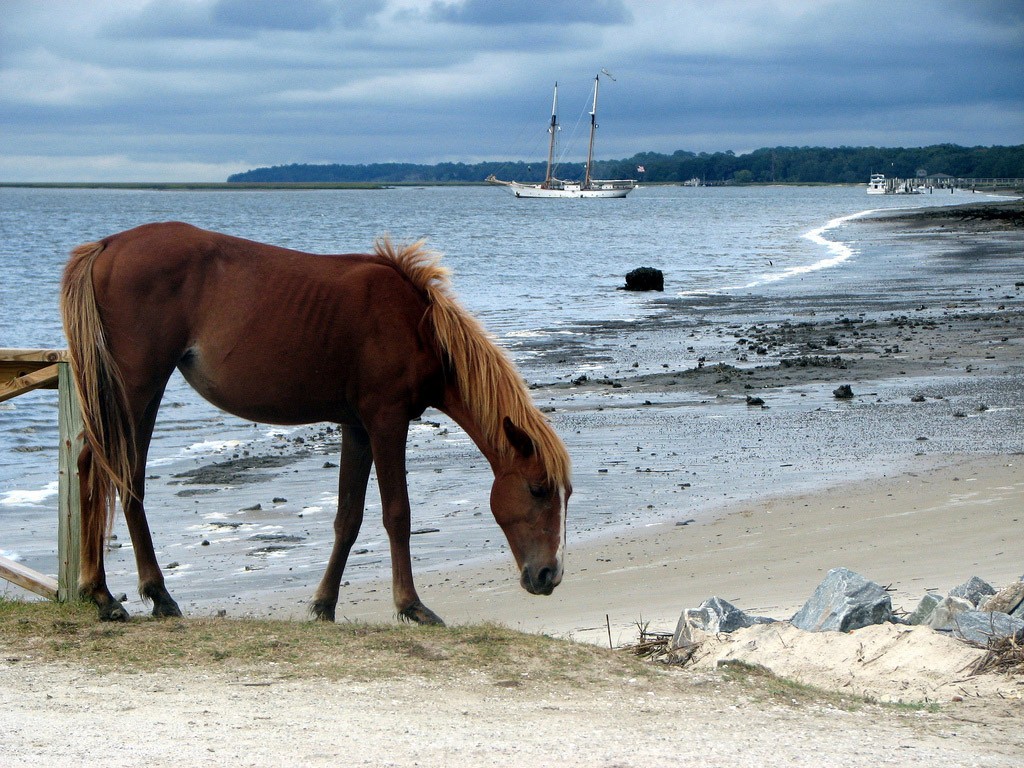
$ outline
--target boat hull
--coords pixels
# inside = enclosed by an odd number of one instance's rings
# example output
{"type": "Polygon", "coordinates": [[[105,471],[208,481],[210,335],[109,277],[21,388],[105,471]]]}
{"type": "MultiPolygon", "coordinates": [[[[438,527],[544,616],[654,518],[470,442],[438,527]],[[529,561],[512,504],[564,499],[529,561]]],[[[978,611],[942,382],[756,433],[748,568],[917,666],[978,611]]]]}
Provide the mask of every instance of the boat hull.
{"type": "Polygon", "coordinates": [[[571,199],[592,198],[624,198],[635,188],[635,184],[626,185],[609,183],[594,182],[591,186],[584,188],[578,184],[567,184],[559,188],[546,188],[540,185],[531,185],[512,182],[506,185],[517,198],[567,198],[571,199]]]}

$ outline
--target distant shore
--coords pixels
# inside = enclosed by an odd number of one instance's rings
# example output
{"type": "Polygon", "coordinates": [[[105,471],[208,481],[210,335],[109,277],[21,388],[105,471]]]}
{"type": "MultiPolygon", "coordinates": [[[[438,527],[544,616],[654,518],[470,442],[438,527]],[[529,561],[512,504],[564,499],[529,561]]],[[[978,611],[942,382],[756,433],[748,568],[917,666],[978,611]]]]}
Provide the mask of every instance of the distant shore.
{"type": "Polygon", "coordinates": [[[316,190],[320,189],[363,190],[385,189],[396,185],[390,184],[362,182],[208,182],[0,182],[0,188],[65,189],[153,190],[158,191],[228,191],[251,190],[316,190]]]}

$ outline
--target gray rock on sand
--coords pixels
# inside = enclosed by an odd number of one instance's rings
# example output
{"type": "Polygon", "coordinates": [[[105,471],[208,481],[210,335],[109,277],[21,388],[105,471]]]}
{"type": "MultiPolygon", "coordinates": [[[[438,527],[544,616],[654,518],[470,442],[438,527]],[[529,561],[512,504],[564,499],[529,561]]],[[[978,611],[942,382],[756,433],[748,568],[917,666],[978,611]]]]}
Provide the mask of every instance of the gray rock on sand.
{"type": "Polygon", "coordinates": [[[950,596],[961,597],[967,600],[975,607],[985,598],[995,594],[996,590],[988,583],[982,579],[976,576],[972,576],[968,581],[956,587],[949,592],[950,596]]]}
{"type": "Polygon", "coordinates": [[[673,638],[673,647],[678,648],[688,646],[703,639],[703,635],[731,632],[758,624],[773,623],[773,619],[766,617],[750,615],[720,597],[713,597],[706,600],[696,609],[684,609],[679,619],[673,638]]]}
{"type": "Polygon", "coordinates": [[[912,613],[906,618],[906,623],[912,625],[917,625],[926,624],[929,620],[936,607],[944,600],[943,596],[937,593],[926,593],[912,613]]]}
{"type": "Polygon", "coordinates": [[[1024,613],[1024,581],[1018,581],[1005,586],[995,594],[988,597],[978,605],[980,611],[996,611],[1016,616],[1018,612],[1024,613]]]}
{"type": "Polygon", "coordinates": [[[935,629],[941,629],[949,627],[958,615],[974,610],[975,606],[968,600],[951,594],[942,599],[923,623],[935,629]]]}
{"type": "Polygon", "coordinates": [[[949,633],[955,638],[983,646],[987,646],[991,640],[1008,637],[1024,640],[1024,619],[1015,618],[1000,612],[969,610],[958,613],[951,617],[945,626],[933,626],[936,630],[949,633]]]}
{"type": "Polygon", "coordinates": [[[871,625],[892,621],[893,617],[890,596],[881,586],[846,568],[836,568],[831,570],[806,603],[792,618],[791,623],[798,628],[807,631],[848,631],[871,625]]]}

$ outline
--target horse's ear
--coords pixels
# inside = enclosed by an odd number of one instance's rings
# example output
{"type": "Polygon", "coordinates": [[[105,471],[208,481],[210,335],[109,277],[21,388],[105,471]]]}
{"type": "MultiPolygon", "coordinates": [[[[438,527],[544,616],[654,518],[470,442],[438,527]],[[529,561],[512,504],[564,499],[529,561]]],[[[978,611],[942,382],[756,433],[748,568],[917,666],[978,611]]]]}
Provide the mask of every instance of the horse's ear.
{"type": "Polygon", "coordinates": [[[533,456],[535,452],[535,448],[533,440],[528,434],[513,423],[510,418],[506,416],[503,420],[503,426],[506,437],[511,445],[521,457],[525,459],[533,456]]]}

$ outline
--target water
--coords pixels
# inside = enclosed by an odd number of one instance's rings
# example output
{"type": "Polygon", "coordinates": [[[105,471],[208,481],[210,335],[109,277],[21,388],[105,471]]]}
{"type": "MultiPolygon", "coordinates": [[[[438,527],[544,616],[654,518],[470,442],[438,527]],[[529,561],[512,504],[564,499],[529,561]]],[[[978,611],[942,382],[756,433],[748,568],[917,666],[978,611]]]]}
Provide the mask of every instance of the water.
{"type": "MultiPolygon", "coordinates": [[[[383,233],[403,241],[424,238],[445,254],[458,295],[512,351],[528,380],[550,381],[579,374],[558,363],[558,344],[587,344],[587,326],[617,320],[627,324],[665,311],[666,301],[698,315],[706,297],[773,295],[782,307],[844,280],[880,286],[890,265],[866,243],[855,243],[843,224],[866,210],[977,201],[969,194],[868,198],[861,187],[710,188],[650,187],[617,201],[516,201],[504,189],[427,187],[372,191],[160,191],[0,189],[0,347],[58,348],[64,345],[57,306],[60,273],[71,247],[148,221],[179,220],[248,238],[314,252],[364,251],[383,233]],[[619,292],[625,272],[639,266],[658,267],[666,273],[666,296],[619,292]]],[[[53,392],[36,392],[0,405],[0,552],[51,573],[55,533],[56,398],[53,392]]],[[[151,452],[150,472],[171,472],[246,450],[278,449],[294,431],[254,425],[220,413],[200,400],[176,374],[168,388],[151,452]]],[[[481,502],[453,495],[470,493],[429,476],[414,499],[423,512],[414,525],[442,519],[452,529],[477,527],[481,502]]],[[[416,444],[445,446],[455,461],[483,463],[461,432],[419,424],[411,434],[410,485],[419,465],[416,444]]],[[[321,527],[306,535],[319,541],[319,560],[325,556],[334,497],[329,482],[300,505],[306,526],[319,516],[321,527]]],[[[193,537],[225,514],[209,507],[183,509],[185,501],[160,502],[177,515],[189,512],[193,537]]],[[[601,508],[598,497],[578,524],[589,529],[615,521],[615,510],[601,508]]],[[[371,503],[362,542],[374,549],[384,540],[371,503]]],[[[246,529],[274,535],[283,525],[271,515],[246,529]]],[[[645,368],[656,364],[637,350],[645,368]]]]}

